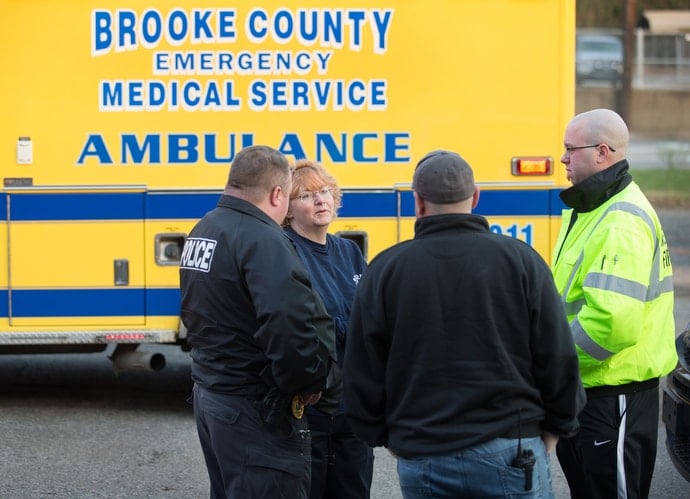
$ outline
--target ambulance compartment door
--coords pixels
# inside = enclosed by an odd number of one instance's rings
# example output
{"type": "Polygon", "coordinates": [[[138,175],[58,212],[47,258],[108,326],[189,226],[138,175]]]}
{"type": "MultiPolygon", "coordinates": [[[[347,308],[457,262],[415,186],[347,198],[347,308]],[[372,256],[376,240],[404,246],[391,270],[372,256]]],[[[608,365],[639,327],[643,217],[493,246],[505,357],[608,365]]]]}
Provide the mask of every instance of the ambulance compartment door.
{"type": "Polygon", "coordinates": [[[107,327],[145,324],[144,247],[144,190],[105,191],[50,191],[38,190],[9,193],[7,206],[8,240],[8,294],[10,327],[107,327]]]}

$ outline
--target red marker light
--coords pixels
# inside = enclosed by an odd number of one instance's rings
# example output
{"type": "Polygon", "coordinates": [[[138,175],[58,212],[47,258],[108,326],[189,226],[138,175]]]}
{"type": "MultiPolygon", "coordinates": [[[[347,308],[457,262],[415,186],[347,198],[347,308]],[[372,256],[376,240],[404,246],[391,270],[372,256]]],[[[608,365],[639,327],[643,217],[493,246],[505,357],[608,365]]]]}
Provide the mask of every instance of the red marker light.
{"type": "Polygon", "coordinates": [[[553,168],[553,159],[550,157],[513,157],[511,160],[511,170],[512,174],[517,176],[540,175],[548,175],[552,174],[553,168]]]}

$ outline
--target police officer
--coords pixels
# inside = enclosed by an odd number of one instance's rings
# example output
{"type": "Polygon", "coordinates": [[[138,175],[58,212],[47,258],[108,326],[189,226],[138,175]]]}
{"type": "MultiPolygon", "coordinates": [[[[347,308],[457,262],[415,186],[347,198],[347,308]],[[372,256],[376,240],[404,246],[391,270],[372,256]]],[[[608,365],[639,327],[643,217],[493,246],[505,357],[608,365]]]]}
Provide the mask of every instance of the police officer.
{"type": "Polygon", "coordinates": [[[556,451],[574,498],[648,497],[656,457],[659,401],[659,378],[669,373],[676,364],[672,271],[666,239],[656,213],[629,173],[625,157],[629,139],[628,127],[617,113],[606,109],[597,109],[575,116],[567,126],[564,139],[565,151],[561,160],[573,185],[561,193],[561,199],[571,208],[563,211],[562,226],[554,251],[552,270],[567,313],[578,354],[581,378],[587,394],[587,404],[579,416],[580,432],[572,438],[560,440],[556,451]]]}
{"type": "Polygon", "coordinates": [[[307,497],[310,477],[310,439],[303,405],[315,404],[325,386],[331,358],[335,358],[333,322],[312,288],[307,273],[289,240],[279,225],[285,217],[289,204],[291,176],[287,160],[280,152],[265,146],[251,146],[239,152],[232,163],[226,187],[216,207],[196,224],[185,243],[180,268],[182,320],[188,329],[188,341],[191,346],[194,408],[197,428],[211,484],[211,498],[307,497]]]}

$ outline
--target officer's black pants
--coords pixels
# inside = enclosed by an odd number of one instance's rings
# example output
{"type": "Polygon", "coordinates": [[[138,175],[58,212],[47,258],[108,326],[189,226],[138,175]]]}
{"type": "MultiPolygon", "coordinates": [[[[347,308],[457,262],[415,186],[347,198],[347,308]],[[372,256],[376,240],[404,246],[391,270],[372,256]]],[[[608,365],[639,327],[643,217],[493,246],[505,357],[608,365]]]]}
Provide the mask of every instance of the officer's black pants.
{"type": "Polygon", "coordinates": [[[310,479],[310,440],[306,419],[297,420],[287,415],[280,425],[270,426],[263,422],[253,402],[244,398],[211,392],[195,385],[193,394],[195,415],[199,437],[211,484],[211,498],[235,498],[239,499],[268,498],[298,499],[307,497],[310,479]]]}

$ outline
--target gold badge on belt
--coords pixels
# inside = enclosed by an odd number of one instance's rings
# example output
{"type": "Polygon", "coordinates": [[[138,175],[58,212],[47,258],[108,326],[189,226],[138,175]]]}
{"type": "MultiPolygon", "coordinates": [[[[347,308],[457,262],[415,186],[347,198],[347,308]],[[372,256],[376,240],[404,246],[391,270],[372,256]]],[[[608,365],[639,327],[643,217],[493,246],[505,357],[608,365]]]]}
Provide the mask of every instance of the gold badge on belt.
{"type": "Polygon", "coordinates": [[[304,406],[301,401],[299,396],[295,395],[292,400],[291,405],[291,412],[294,417],[299,420],[303,417],[304,410],[304,406]]]}

